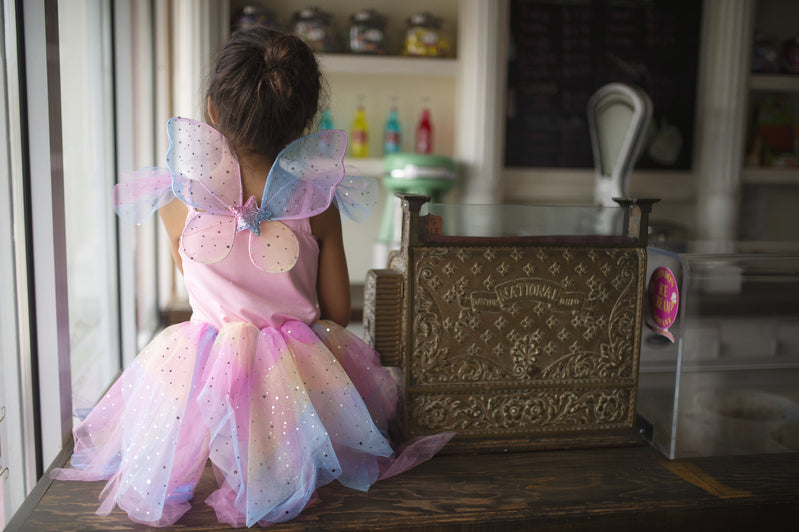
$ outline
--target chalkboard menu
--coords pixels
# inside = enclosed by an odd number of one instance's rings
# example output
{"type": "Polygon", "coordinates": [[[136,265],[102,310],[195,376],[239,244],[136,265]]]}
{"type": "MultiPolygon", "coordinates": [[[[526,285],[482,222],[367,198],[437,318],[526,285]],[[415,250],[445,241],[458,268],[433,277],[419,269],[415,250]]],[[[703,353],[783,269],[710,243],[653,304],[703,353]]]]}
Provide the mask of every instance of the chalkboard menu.
{"type": "Polygon", "coordinates": [[[587,118],[587,102],[598,88],[609,82],[620,82],[637,86],[648,93],[653,103],[653,117],[637,168],[687,169],[691,168],[702,1],[698,0],[572,0],[568,1],[511,0],[509,65],[505,165],[512,167],[594,167],[587,118]]]}

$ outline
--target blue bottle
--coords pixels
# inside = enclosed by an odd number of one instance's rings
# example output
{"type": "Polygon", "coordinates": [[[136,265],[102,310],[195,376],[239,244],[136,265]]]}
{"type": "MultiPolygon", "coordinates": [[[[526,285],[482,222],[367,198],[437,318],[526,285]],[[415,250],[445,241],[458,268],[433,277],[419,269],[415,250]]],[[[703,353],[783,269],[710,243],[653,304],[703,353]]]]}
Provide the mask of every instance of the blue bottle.
{"type": "Polygon", "coordinates": [[[322,113],[318,127],[318,131],[330,130],[334,129],[332,120],[329,109],[325,108],[322,113]]]}
{"type": "Polygon", "coordinates": [[[401,130],[396,107],[392,106],[389,112],[384,132],[384,154],[397,153],[401,151],[401,130]]]}

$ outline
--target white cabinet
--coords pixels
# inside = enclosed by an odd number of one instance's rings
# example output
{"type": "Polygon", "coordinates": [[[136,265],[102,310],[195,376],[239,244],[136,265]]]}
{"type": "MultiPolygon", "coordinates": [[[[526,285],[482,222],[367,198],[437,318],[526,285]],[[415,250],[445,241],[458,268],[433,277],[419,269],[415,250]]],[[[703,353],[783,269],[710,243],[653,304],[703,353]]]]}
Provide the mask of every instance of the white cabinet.
{"type": "Polygon", "coordinates": [[[320,62],[329,87],[329,104],[334,127],[350,132],[357,105],[364,105],[369,127],[369,154],[367,158],[354,159],[346,161],[371,175],[382,175],[383,139],[383,129],[391,107],[397,106],[401,130],[402,151],[413,152],[415,130],[423,108],[429,108],[432,116],[434,154],[454,156],[454,145],[456,114],[457,59],[361,56],[338,54],[319,54],[320,62]]]}
{"type": "Polygon", "coordinates": [[[397,105],[402,131],[402,151],[413,151],[414,131],[423,106],[431,107],[434,127],[434,148],[436,153],[452,156],[455,118],[454,98],[458,68],[457,58],[415,58],[396,56],[382,56],[343,54],[319,54],[320,63],[330,88],[330,106],[334,127],[349,131],[357,103],[363,101],[369,124],[369,158],[347,159],[346,163],[357,168],[363,174],[377,177],[383,174],[382,145],[383,129],[390,106],[397,105]]]}

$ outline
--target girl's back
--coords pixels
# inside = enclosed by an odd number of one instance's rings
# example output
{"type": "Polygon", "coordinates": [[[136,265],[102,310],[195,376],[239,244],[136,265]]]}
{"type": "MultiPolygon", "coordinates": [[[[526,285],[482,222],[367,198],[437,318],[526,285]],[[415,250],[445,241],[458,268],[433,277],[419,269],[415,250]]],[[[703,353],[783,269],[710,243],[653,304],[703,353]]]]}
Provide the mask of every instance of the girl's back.
{"type": "Polygon", "coordinates": [[[237,233],[229,255],[221,261],[213,264],[205,264],[191,260],[183,256],[184,279],[193,312],[193,319],[209,323],[219,330],[224,323],[235,321],[250,322],[260,329],[267,327],[278,327],[287,320],[296,320],[311,324],[320,317],[315,295],[319,249],[315,238],[311,233],[309,219],[289,220],[281,222],[292,230],[299,243],[299,257],[296,264],[288,272],[272,273],[260,270],[250,260],[248,243],[249,231],[242,231],[237,233]]]}

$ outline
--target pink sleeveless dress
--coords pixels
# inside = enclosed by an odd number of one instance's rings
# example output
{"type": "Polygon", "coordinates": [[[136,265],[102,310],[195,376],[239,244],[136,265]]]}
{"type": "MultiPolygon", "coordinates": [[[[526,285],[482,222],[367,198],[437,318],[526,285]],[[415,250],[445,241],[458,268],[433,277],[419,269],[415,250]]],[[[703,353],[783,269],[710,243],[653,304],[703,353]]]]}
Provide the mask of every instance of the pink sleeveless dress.
{"type": "Polygon", "coordinates": [[[270,273],[256,267],[248,254],[249,230],[237,231],[229,254],[219,262],[204,264],[183,254],[184,278],[193,311],[192,320],[165,328],[139,355],[74,431],[75,445],[70,467],[53,471],[53,478],[67,480],[107,480],[98,514],[108,514],[116,504],[134,521],[153,526],[173,525],[189,508],[194,488],[210,458],[219,487],[205,501],[215,509],[218,519],[233,526],[267,525],[292,519],[306,507],[318,487],[335,480],[348,487],[365,491],[377,480],[401,472],[433,456],[453,435],[447,433],[406,442],[397,452],[388,440],[387,427],[397,408],[397,383],[380,364],[378,354],[348,330],[332,322],[320,321],[315,293],[319,249],[307,218],[283,221],[294,233],[299,244],[298,261],[288,272],[270,273]]]}

